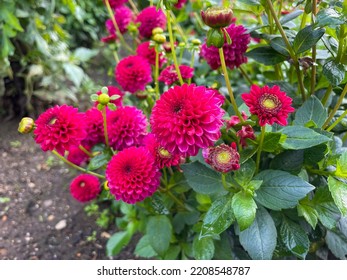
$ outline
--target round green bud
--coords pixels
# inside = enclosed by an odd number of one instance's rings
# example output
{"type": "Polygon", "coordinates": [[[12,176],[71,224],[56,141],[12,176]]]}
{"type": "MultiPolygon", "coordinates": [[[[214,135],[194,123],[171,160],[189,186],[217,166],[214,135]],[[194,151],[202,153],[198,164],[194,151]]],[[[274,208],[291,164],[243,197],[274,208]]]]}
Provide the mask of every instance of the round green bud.
{"type": "Polygon", "coordinates": [[[200,46],[201,45],[201,41],[198,39],[194,39],[190,42],[195,46],[200,46]]]}
{"type": "Polygon", "coordinates": [[[161,34],[165,31],[161,28],[159,27],[157,27],[152,30],[152,35],[161,34]]]}
{"type": "Polygon", "coordinates": [[[152,36],[152,40],[155,42],[159,44],[162,44],[166,42],[166,37],[162,34],[156,34],[152,36]]]}
{"type": "Polygon", "coordinates": [[[100,104],[105,106],[106,105],[110,102],[110,98],[108,94],[106,93],[101,93],[98,97],[98,101],[100,104]]]}

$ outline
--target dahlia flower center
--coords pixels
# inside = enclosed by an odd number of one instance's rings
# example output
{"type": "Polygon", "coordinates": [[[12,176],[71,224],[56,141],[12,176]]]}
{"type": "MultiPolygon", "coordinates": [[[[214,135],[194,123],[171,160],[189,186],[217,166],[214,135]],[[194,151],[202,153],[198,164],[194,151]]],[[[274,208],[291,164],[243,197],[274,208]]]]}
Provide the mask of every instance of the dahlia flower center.
{"type": "Polygon", "coordinates": [[[52,117],[49,121],[48,124],[51,125],[55,124],[55,123],[57,119],[56,117],[52,117]]]}
{"type": "Polygon", "coordinates": [[[173,107],[173,112],[177,114],[178,113],[182,110],[183,106],[181,103],[176,103],[178,104],[174,104],[173,107]]]}
{"type": "Polygon", "coordinates": [[[267,94],[267,93],[263,95],[260,100],[260,105],[262,108],[263,109],[269,112],[274,112],[278,111],[281,107],[281,103],[277,96],[272,94],[267,94]]]}
{"type": "Polygon", "coordinates": [[[171,156],[170,152],[163,148],[159,148],[158,151],[159,155],[162,157],[166,158],[170,158],[171,156]]]}
{"type": "Polygon", "coordinates": [[[231,155],[230,153],[226,151],[221,151],[223,152],[218,153],[216,157],[217,162],[220,164],[228,164],[231,160],[231,155]]]}
{"type": "Polygon", "coordinates": [[[81,188],[84,188],[86,186],[85,182],[81,182],[80,185],[81,188]]]}
{"type": "Polygon", "coordinates": [[[124,167],[124,172],[128,174],[131,173],[132,169],[131,165],[130,164],[126,164],[124,167]]]}

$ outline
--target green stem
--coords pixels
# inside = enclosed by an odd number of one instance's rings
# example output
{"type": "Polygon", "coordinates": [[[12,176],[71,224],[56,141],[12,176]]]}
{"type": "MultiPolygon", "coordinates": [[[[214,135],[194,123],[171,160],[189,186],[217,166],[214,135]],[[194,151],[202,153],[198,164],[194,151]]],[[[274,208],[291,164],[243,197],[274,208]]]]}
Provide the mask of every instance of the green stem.
{"type": "Polygon", "coordinates": [[[183,81],[179,67],[177,60],[175,48],[174,43],[173,33],[171,21],[171,12],[168,10],[166,10],[166,14],[167,18],[168,29],[170,41],[171,51],[173,59],[176,72],[177,73],[180,84],[183,85],[184,82],[183,81]]]}
{"type": "MultiPolygon", "coordinates": [[[[192,54],[190,63],[190,67],[194,69],[195,57],[195,50],[192,50],[192,54]]],[[[189,77],[188,84],[191,84],[192,76],[190,79],[189,77]]]]}
{"type": "Polygon", "coordinates": [[[77,165],[76,165],[68,160],[63,156],[58,153],[58,152],[54,150],[51,152],[65,163],[70,166],[82,172],[90,174],[102,179],[105,179],[105,176],[99,174],[91,171],[89,171],[77,165]]]}
{"type": "Polygon", "coordinates": [[[119,58],[118,54],[116,50],[114,50],[113,53],[116,63],[118,64],[120,60],[119,59],[119,58]]]}
{"type": "Polygon", "coordinates": [[[347,83],[346,83],[344,88],[334,108],[330,113],[328,118],[323,125],[323,128],[326,128],[329,124],[332,119],[335,115],[337,111],[342,103],[345,96],[347,92],[347,83]]]}
{"type": "Polygon", "coordinates": [[[346,140],[347,142],[347,131],[342,138],[342,139],[343,144],[346,140]]]}
{"type": "Polygon", "coordinates": [[[136,14],[140,13],[139,12],[139,11],[135,3],[131,0],[127,1],[131,4],[130,5],[135,13],[136,14]]]}
{"type": "Polygon", "coordinates": [[[182,40],[183,40],[183,42],[187,43],[187,38],[184,33],[184,31],[183,31],[181,26],[180,25],[177,21],[175,14],[171,11],[170,12],[171,18],[173,22],[173,23],[176,27],[177,30],[180,35],[182,40]]]}
{"type": "Polygon", "coordinates": [[[262,148],[264,140],[265,134],[265,126],[261,126],[261,131],[259,143],[256,159],[256,175],[259,171],[260,162],[261,156],[262,148]]]}
{"type": "Polygon", "coordinates": [[[93,154],[86,149],[83,145],[79,145],[79,149],[84,152],[87,156],[92,157],[93,157],[93,154]]]}
{"type": "Polygon", "coordinates": [[[161,192],[166,194],[174,201],[180,206],[184,209],[189,210],[186,206],[186,205],[183,204],[182,201],[181,201],[174,195],[168,190],[163,188],[160,188],[160,190],[161,192]]]}
{"type": "Polygon", "coordinates": [[[302,101],[305,101],[306,100],[305,89],[302,76],[302,71],[301,73],[300,67],[297,61],[295,63],[295,69],[297,74],[299,86],[300,91],[302,99],[302,101]]]}
{"type": "Polygon", "coordinates": [[[106,111],[106,107],[105,105],[102,109],[103,123],[104,131],[105,143],[108,148],[109,146],[109,141],[107,127],[107,122],[106,111]]]}
{"type": "MultiPolygon", "coordinates": [[[[310,94],[313,95],[315,90],[316,78],[316,55],[317,49],[316,51],[316,46],[315,44],[312,48],[312,62],[313,60],[311,75],[311,86],[310,90],[311,90],[310,94]]],[[[312,19],[311,17],[312,26],[315,22],[314,18],[315,19],[317,12],[317,0],[313,0],[312,3],[312,19]]]]}
{"type": "Polygon", "coordinates": [[[331,131],[335,126],[341,122],[343,118],[347,115],[347,110],[345,110],[345,112],[332,124],[325,130],[327,131],[331,131]]]}
{"type": "Polygon", "coordinates": [[[226,180],[226,174],[225,173],[221,173],[222,184],[224,189],[228,191],[229,191],[228,186],[226,180]]]}
{"type": "Polygon", "coordinates": [[[236,114],[239,118],[240,122],[243,123],[244,121],[242,116],[238,109],[231,86],[225,61],[223,47],[221,48],[219,48],[219,53],[222,69],[224,77],[228,91],[230,98],[231,103],[236,114]]]}
{"type": "Polygon", "coordinates": [[[159,90],[159,83],[158,79],[159,75],[159,53],[158,46],[156,43],[155,50],[155,69],[154,78],[155,86],[156,100],[159,100],[160,95],[159,90]]]}
{"type": "Polygon", "coordinates": [[[113,24],[116,30],[117,35],[120,40],[122,44],[129,52],[133,54],[134,52],[134,51],[126,42],[121,32],[120,31],[119,27],[115,19],[115,17],[112,9],[109,3],[109,0],[105,0],[105,3],[109,14],[111,18],[113,24]]]}
{"type": "Polygon", "coordinates": [[[242,75],[249,84],[251,85],[253,84],[252,80],[251,80],[246,72],[242,67],[243,66],[239,66],[238,68],[240,71],[242,75]]]}
{"type": "Polygon", "coordinates": [[[324,95],[322,100],[322,104],[325,106],[329,98],[333,88],[331,84],[330,84],[327,89],[324,95]]]}

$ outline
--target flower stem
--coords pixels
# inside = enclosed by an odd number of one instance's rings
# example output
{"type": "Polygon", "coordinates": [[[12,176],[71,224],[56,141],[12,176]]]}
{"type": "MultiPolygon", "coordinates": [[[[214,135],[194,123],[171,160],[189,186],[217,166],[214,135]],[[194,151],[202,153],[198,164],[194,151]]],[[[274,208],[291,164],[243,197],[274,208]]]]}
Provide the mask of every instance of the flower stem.
{"type": "MultiPolygon", "coordinates": [[[[190,64],[190,67],[194,69],[195,57],[195,51],[193,48],[192,53],[190,64]]],[[[192,77],[188,79],[188,84],[191,84],[192,77]]]]}
{"type": "Polygon", "coordinates": [[[260,162],[261,156],[262,148],[264,140],[265,134],[265,126],[261,126],[261,131],[259,143],[257,154],[256,161],[256,175],[259,171],[260,162]]]}
{"type": "Polygon", "coordinates": [[[84,152],[87,156],[92,157],[93,157],[93,154],[88,151],[83,145],[79,145],[79,149],[84,152]]]}
{"type": "MultiPolygon", "coordinates": [[[[312,63],[311,79],[311,83],[310,94],[313,95],[315,90],[316,78],[316,55],[317,51],[316,46],[317,45],[312,46],[312,59],[313,65],[312,63]]],[[[311,19],[312,25],[315,23],[315,19],[317,12],[317,0],[313,0],[312,3],[312,15],[311,19]]]]}
{"type": "Polygon", "coordinates": [[[226,174],[225,173],[221,173],[222,184],[225,190],[229,191],[226,180],[226,174]]]}
{"type": "Polygon", "coordinates": [[[105,142],[106,146],[109,147],[109,141],[107,127],[107,120],[106,113],[106,109],[105,105],[102,109],[103,123],[104,132],[105,142]]]}
{"type": "Polygon", "coordinates": [[[231,103],[236,114],[239,118],[240,122],[243,123],[244,121],[242,116],[238,109],[234,96],[231,86],[229,78],[227,69],[226,67],[224,54],[223,47],[221,48],[219,48],[219,54],[221,62],[222,69],[224,77],[228,91],[230,98],[231,103]]]}
{"type": "Polygon", "coordinates": [[[240,71],[242,75],[249,84],[252,85],[253,83],[252,81],[246,72],[242,67],[241,64],[238,68],[240,71]]]}
{"type": "Polygon", "coordinates": [[[345,112],[332,124],[325,130],[327,131],[331,131],[335,126],[341,122],[343,118],[347,115],[347,110],[345,110],[345,112]]]}
{"type": "Polygon", "coordinates": [[[332,119],[335,115],[337,111],[342,103],[345,96],[347,92],[347,83],[346,83],[344,88],[335,106],[331,112],[330,113],[328,118],[323,125],[323,128],[326,128],[329,124],[332,119]]]}
{"type": "Polygon", "coordinates": [[[182,28],[177,21],[176,18],[175,14],[171,11],[170,10],[171,17],[177,29],[177,30],[179,33],[182,39],[185,43],[187,43],[187,39],[182,28]]]}
{"type": "Polygon", "coordinates": [[[322,100],[322,104],[325,106],[329,98],[333,88],[331,84],[330,84],[327,89],[324,95],[322,100]]]}
{"type": "Polygon", "coordinates": [[[120,31],[119,27],[115,19],[115,17],[112,9],[109,3],[109,0],[105,0],[105,3],[109,14],[111,18],[113,24],[116,30],[117,35],[119,38],[122,44],[130,53],[134,53],[134,51],[126,42],[121,32],[120,31]]]}
{"type": "Polygon", "coordinates": [[[168,190],[164,188],[160,188],[160,190],[161,192],[166,194],[174,201],[180,206],[184,209],[188,210],[190,209],[187,209],[186,205],[184,205],[182,201],[181,201],[174,195],[168,190]]]}
{"type": "Polygon", "coordinates": [[[156,43],[155,50],[155,71],[154,76],[155,88],[156,100],[159,100],[160,93],[159,92],[159,83],[158,79],[159,75],[159,53],[158,46],[156,43]]]}
{"type": "Polygon", "coordinates": [[[130,4],[132,8],[136,15],[137,14],[139,13],[139,11],[135,3],[131,0],[129,0],[129,4],[130,4]]]}
{"type": "Polygon", "coordinates": [[[76,165],[68,160],[63,156],[58,153],[58,152],[54,150],[51,152],[65,163],[70,166],[82,172],[90,174],[100,178],[105,179],[105,176],[99,174],[91,171],[89,171],[77,165],[76,165]]]}
{"type": "Polygon", "coordinates": [[[171,21],[171,12],[170,10],[166,10],[167,21],[168,25],[169,38],[170,40],[171,51],[173,59],[176,72],[178,76],[179,81],[182,86],[184,84],[182,77],[177,60],[175,48],[174,43],[173,33],[171,21]]]}

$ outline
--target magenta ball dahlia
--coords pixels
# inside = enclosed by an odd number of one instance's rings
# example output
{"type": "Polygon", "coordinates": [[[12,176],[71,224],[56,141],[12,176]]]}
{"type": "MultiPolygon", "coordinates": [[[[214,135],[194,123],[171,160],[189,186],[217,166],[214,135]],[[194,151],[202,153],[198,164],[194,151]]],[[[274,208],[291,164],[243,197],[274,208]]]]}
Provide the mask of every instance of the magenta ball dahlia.
{"type": "Polygon", "coordinates": [[[152,34],[152,30],[157,27],[159,27],[163,29],[167,28],[166,27],[167,20],[165,15],[161,9],[157,10],[155,6],[151,6],[142,10],[138,15],[136,19],[136,22],[140,23],[140,25],[138,29],[141,36],[142,36],[146,38],[151,38],[152,34]]]}
{"type": "Polygon", "coordinates": [[[70,185],[70,192],[73,197],[77,200],[81,202],[87,202],[97,198],[97,197],[101,191],[99,179],[95,176],[88,174],[82,174],[73,179],[73,180],[70,185]]]}
{"type": "Polygon", "coordinates": [[[124,90],[133,93],[137,91],[143,91],[148,83],[152,82],[151,67],[148,61],[144,58],[140,56],[128,56],[119,62],[115,69],[115,79],[124,90]]]}
{"type": "Polygon", "coordinates": [[[104,143],[105,141],[104,134],[103,121],[103,117],[101,111],[94,107],[85,112],[85,121],[87,136],[83,139],[82,144],[84,145],[91,146],[91,147],[99,143],[104,143]]]}
{"type": "MultiPolygon", "coordinates": [[[[127,2],[129,1],[127,0],[109,0],[109,5],[110,3],[111,8],[115,9],[119,7],[120,7],[127,2]]],[[[104,1],[105,3],[105,0],[104,1]]]]}
{"type": "MultiPolygon", "coordinates": [[[[154,46],[150,46],[150,42],[146,42],[142,43],[138,46],[136,51],[137,55],[138,55],[146,59],[151,65],[155,65],[156,55],[155,47],[154,46]]],[[[162,66],[166,61],[166,59],[163,53],[159,53],[159,67],[163,67],[162,66]]]]}
{"type": "Polygon", "coordinates": [[[220,98],[216,97],[215,92],[203,86],[189,85],[185,84],[181,86],[176,86],[166,91],[156,103],[153,108],[150,122],[152,130],[161,146],[162,146],[171,153],[185,156],[196,156],[200,148],[206,148],[213,145],[214,141],[218,140],[221,134],[220,129],[223,124],[222,119],[224,112],[221,108],[222,103],[220,98]]]}
{"type": "MultiPolygon", "coordinates": [[[[250,36],[244,26],[240,25],[231,24],[229,27],[225,28],[229,35],[232,41],[230,45],[226,42],[224,43],[223,48],[225,58],[226,66],[233,69],[248,61],[244,54],[247,49],[248,45],[250,41],[250,36]]],[[[202,45],[201,56],[205,59],[212,69],[217,69],[221,66],[221,62],[219,56],[219,51],[217,47],[213,46],[207,47],[206,42],[202,45]]]]}
{"type": "MultiPolygon", "coordinates": [[[[89,156],[77,146],[73,146],[69,149],[67,158],[68,160],[76,165],[80,166],[89,160],[89,156]]],[[[87,149],[86,150],[90,152],[90,147],[85,146],[83,147],[87,149]]]]}
{"type": "MultiPolygon", "coordinates": [[[[120,33],[123,34],[127,32],[127,28],[129,24],[133,21],[134,17],[132,10],[125,6],[117,7],[114,11],[114,17],[118,26],[120,33]]],[[[112,20],[108,19],[105,24],[107,29],[110,34],[116,34],[116,29],[112,20]]]]}
{"type": "Polygon", "coordinates": [[[126,107],[121,107],[114,111],[110,111],[107,117],[107,121],[108,135],[110,144],[114,149],[119,151],[132,146],[141,144],[143,138],[147,133],[147,128],[148,124],[147,119],[143,112],[135,107],[125,106],[126,107]]]}
{"type": "Polygon", "coordinates": [[[160,184],[160,178],[161,174],[159,171],[154,158],[145,147],[130,147],[113,156],[106,168],[106,177],[110,191],[114,195],[117,200],[121,200],[127,203],[132,204],[141,201],[150,196],[157,190],[160,184]]]}
{"type": "Polygon", "coordinates": [[[43,151],[56,150],[58,153],[62,154],[72,146],[78,146],[80,143],[86,136],[84,115],[78,112],[78,109],[71,106],[64,105],[60,106],[57,105],[41,114],[35,123],[37,128],[34,131],[35,139],[36,143],[40,144],[43,151]]]}
{"type": "MultiPolygon", "coordinates": [[[[158,80],[165,83],[167,85],[171,85],[178,81],[179,79],[174,65],[171,65],[167,67],[160,73],[158,80]]],[[[194,69],[191,67],[184,65],[179,65],[180,72],[182,77],[182,79],[188,79],[193,77],[194,73],[194,69]]]]}

